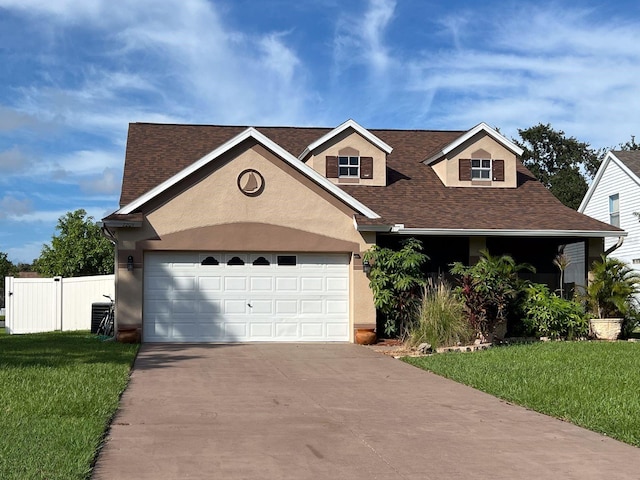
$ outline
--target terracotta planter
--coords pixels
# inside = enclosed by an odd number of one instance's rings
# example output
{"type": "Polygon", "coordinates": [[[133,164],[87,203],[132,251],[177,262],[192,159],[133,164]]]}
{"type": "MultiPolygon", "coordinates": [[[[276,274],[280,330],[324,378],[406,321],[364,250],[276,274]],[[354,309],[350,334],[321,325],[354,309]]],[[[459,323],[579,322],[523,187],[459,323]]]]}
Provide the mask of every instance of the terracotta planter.
{"type": "Polygon", "coordinates": [[[116,338],[118,342],[123,343],[140,343],[140,333],[138,327],[123,327],[118,330],[116,338]]]}
{"type": "Polygon", "coordinates": [[[377,339],[374,327],[368,329],[357,329],[355,335],[355,340],[356,344],[363,345],[369,345],[375,343],[377,339]]]}
{"type": "Polygon", "coordinates": [[[623,320],[622,318],[596,318],[589,321],[590,332],[596,339],[609,340],[616,340],[620,333],[623,320]]]}

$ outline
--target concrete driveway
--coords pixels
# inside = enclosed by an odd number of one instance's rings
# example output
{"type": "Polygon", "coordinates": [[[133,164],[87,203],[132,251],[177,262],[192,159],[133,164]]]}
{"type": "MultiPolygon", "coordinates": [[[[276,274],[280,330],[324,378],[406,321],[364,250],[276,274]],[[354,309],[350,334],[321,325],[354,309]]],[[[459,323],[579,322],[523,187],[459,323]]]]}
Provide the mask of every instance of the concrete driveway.
{"type": "Polygon", "coordinates": [[[143,345],[136,361],[132,377],[95,470],[94,479],[395,479],[606,479],[640,479],[640,450],[564,422],[517,407],[360,346],[345,344],[247,344],[239,345],[143,345]]]}

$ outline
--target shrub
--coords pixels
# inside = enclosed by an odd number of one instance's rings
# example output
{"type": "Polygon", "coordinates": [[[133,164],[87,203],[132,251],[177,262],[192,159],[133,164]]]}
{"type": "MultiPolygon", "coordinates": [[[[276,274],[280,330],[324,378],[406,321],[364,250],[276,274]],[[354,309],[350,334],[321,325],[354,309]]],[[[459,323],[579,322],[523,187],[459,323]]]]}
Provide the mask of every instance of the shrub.
{"type": "Polygon", "coordinates": [[[422,252],[422,243],[413,237],[402,242],[402,248],[398,251],[388,248],[374,246],[364,254],[364,260],[371,263],[370,280],[370,286],[373,292],[375,307],[385,315],[385,335],[391,335],[395,334],[404,339],[407,335],[417,307],[419,303],[419,294],[422,287],[426,284],[426,279],[421,267],[430,258],[422,252]]]}
{"type": "Polygon", "coordinates": [[[538,335],[556,338],[566,338],[571,339],[586,336],[588,332],[588,317],[585,313],[582,305],[575,301],[563,299],[554,293],[551,293],[546,285],[538,284],[529,284],[525,289],[525,296],[522,307],[525,318],[525,324],[538,335]]]}
{"type": "Polygon", "coordinates": [[[450,285],[445,282],[438,282],[434,284],[430,284],[423,288],[423,295],[416,321],[410,329],[409,336],[409,345],[416,346],[425,342],[431,344],[433,348],[455,345],[459,342],[466,344],[474,339],[474,331],[469,324],[465,309],[464,302],[455,295],[450,285]]]}
{"type": "Polygon", "coordinates": [[[518,272],[523,270],[536,271],[532,266],[525,264],[516,264],[513,258],[507,255],[497,256],[491,256],[488,251],[482,251],[478,263],[472,266],[465,266],[459,262],[453,263],[451,273],[460,277],[460,284],[457,291],[464,300],[470,323],[475,330],[478,337],[487,340],[491,340],[498,325],[506,322],[508,316],[515,308],[516,301],[524,283],[518,278],[518,272]]]}

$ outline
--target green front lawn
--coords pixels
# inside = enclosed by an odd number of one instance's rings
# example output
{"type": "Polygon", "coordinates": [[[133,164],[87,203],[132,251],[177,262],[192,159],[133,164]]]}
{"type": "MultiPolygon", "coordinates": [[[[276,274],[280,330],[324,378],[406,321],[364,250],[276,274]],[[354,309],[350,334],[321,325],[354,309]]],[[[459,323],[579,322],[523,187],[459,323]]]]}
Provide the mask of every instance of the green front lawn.
{"type": "Polygon", "coordinates": [[[102,341],[86,332],[68,332],[25,335],[0,335],[0,479],[83,479],[89,477],[93,461],[109,422],[117,407],[120,396],[128,382],[130,368],[137,352],[137,346],[102,341]]]}
{"type": "Polygon", "coordinates": [[[496,348],[470,354],[440,354],[427,357],[403,359],[408,363],[471,386],[503,399],[570,422],[640,447],[640,354],[640,343],[620,342],[550,342],[496,348]]]}

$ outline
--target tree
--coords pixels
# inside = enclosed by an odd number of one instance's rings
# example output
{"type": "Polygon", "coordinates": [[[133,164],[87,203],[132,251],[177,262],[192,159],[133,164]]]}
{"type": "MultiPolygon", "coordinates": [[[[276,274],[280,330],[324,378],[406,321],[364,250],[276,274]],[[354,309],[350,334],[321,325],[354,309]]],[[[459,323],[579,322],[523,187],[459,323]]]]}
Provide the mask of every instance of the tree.
{"type": "Polygon", "coordinates": [[[63,276],[67,277],[111,274],[114,270],[114,248],[110,241],[101,235],[100,227],[93,221],[93,217],[87,215],[86,210],[80,209],[73,212],[69,212],[60,218],[56,227],[60,234],[52,236],[51,245],[43,245],[40,256],[34,263],[35,270],[42,275],[49,276],[63,276]]]}
{"type": "Polygon", "coordinates": [[[586,143],[580,142],[573,137],[566,138],[564,131],[553,129],[550,124],[540,124],[524,130],[518,129],[521,141],[513,141],[524,150],[522,157],[523,163],[562,203],[573,209],[577,209],[588,188],[585,175],[593,176],[597,170],[601,161],[597,152],[586,143]]]}
{"type": "Polygon", "coordinates": [[[18,270],[14,264],[8,259],[8,255],[4,252],[0,252],[0,308],[5,307],[5,277],[9,276],[13,276],[17,274],[18,270]]]}
{"type": "Polygon", "coordinates": [[[430,258],[422,252],[422,244],[418,239],[410,238],[402,242],[402,248],[397,251],[389,248],[385,248],[375,245],[365,253],[364,260],[371,263],[370,282],[374,297],[374,303],[377,309],[385,315],[385,335],[398,334],[402,339],[407,335],[417,307],[421,290],[426,283],[426,279],[422,269],[423,264],[430,258]]]}

